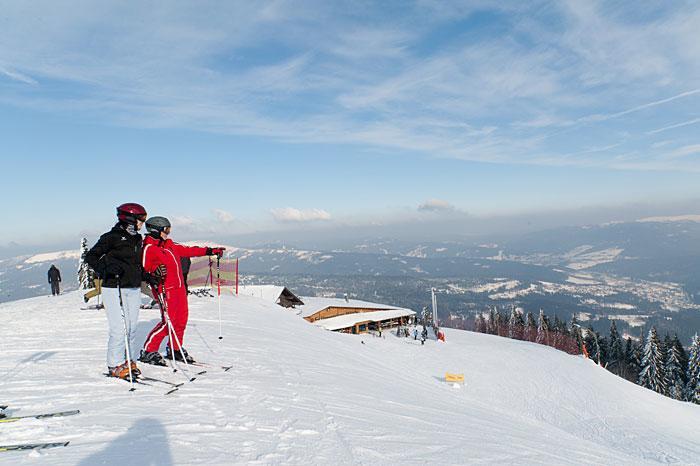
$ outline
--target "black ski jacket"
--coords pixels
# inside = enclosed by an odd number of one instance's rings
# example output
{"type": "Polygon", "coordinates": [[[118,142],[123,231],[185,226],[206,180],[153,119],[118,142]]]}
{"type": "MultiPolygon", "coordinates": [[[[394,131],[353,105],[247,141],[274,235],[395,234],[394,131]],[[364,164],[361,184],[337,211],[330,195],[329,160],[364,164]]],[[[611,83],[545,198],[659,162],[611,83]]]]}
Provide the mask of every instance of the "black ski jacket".
{"type": "Polygon", "coordinates": [[[48,271],[48,282],[51,283],[55,282],[57,283],[61,282],[61,278],[59,269],[52,265],[48,271]]]}
{"type": "Polygon", "coordinates": [[[126,231],[124,227],[118,223],[108,232],[102,235],[97,242],[86,255],[85,260],[89,265],[103,281],[101,287],[116,288],[118,283],[117,274],[119,278],[120,286],[124,288],[139,288],[141,284],[143,271],[141,262],[142,246],[142,238],[140,234],[133,235],[126,231]]]}

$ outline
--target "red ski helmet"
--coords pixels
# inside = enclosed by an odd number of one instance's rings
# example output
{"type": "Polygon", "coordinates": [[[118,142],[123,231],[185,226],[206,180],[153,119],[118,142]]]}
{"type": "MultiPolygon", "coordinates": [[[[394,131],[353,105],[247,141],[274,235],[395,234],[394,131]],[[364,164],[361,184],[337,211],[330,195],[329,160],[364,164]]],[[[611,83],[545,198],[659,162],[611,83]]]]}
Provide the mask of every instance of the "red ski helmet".
{"type": "Polygon", "coordinates": [[[129,224],[136,225],[137,220],[143,221],[144,223],[147,217],[147,213],[144,207],[137,203],[126,203],[117,207],[117,216],[120,222],[123,222],[129,224]]]}

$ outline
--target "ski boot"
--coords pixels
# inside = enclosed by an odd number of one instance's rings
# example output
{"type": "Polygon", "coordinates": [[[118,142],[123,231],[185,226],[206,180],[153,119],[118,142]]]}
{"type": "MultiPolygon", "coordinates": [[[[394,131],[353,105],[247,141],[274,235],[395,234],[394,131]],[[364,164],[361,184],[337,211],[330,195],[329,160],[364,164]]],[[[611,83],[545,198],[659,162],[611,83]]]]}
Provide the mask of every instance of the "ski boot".
{"type": "Polygon", "coordinates": [[[141,349],[141,353],[139,359],[140,362],[159,366],[167,366],[167,362],[160,353],[156,351],[154,352],[147,352],[141,349]]]}
{"type": "Polygon", "coordinates": [[[141,372],[139,368],[137,367],[136,362],[137,361],[132,360],[131,363],[131,371],[133,376],[136,377],[140,376],[141,374],[141,372]]]}
{"type": "Polygon", "coordinates": [[[126,362],[122,364],[115,367],[108,367],[109,376],[119,378],[126,380],[129,380],[129,367],[126,362]]]}
{"type": "MultiPolygon", "coordinates": [[[[187,364],[191,364],[196,362],[187,352],[184,348],[179,349],[181,350],[176,350],[174,354],[174,359],[177,361],[183,362],[183,353],[184,355],[184,360],[187,364]]],[[[172,359],[171,349],[168,345],[167,349],[167,353],[166,358],[168,359],[172,359]]]]}

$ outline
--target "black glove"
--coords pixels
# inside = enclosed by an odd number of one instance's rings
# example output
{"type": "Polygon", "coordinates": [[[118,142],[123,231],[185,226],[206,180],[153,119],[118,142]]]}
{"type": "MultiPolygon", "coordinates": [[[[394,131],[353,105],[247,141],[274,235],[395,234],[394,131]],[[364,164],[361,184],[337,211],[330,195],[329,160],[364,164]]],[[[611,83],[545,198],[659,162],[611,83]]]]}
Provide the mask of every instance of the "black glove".
{"type": "Polygon", "coordinates": [[[206,255],[208,256],[215,255],[219,258],[221,258],[225,249],[226,248],[221,247],[211,248],[212,247],[207,247],[206,251],[206,255]]]}
{"type": "Polygon", "coordinates": [[[154,275],[149,273],[145,273],[143,278],[149,285],[155,288],[157,288],[160,284],[160,279],[154,275]]]}
{"type": "Polygon", "coordinates": [[[157,267],[153,273],[156,277],[157,277],[162,281],[164,281],[167,275],[167,270],[165,265],[163,264],[162,264],[157,267]]]}

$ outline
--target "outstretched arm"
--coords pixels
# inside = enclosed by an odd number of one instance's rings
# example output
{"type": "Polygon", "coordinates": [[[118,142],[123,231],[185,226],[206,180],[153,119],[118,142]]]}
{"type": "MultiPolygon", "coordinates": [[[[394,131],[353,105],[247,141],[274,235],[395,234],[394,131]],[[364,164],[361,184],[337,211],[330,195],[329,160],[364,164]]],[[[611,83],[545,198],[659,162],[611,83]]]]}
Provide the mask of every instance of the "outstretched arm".
{"type": "Polygon", "coordinates": [[[184,246],[177,243],[173,243],[172,247],[179,256],[184,257],[195,257],[211,255],[222,255],[225,248],[215,248],[195,246],[184,246]]]}

